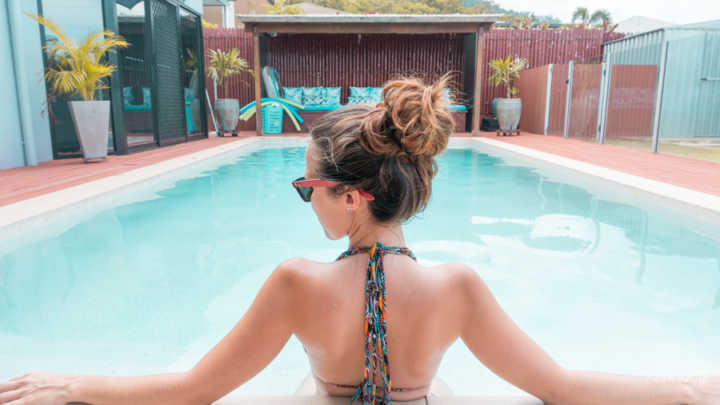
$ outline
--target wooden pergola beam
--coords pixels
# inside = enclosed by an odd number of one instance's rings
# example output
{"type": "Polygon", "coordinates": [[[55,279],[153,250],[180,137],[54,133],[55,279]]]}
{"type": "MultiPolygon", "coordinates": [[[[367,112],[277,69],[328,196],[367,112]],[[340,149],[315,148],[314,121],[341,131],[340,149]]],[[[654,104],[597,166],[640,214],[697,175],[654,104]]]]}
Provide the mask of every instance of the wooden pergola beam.
{"type": "Polygon", "coordinates": [[[262,101],[261,103],[262,95],[261,82],[262,78],[261,69],[261,62],[260,53],[261,55],[259,32],[256,30],[253,31],[253,48],[254,52],[253,57],[253,64],[255,84],[255,102],[256,112],[255,116],[256,122],[256,136],[263,136],[262,119],[262,101]]]}
{"type": "Polygon", "coordinates": [[[474,94],[473,95],[472,123],[472,136],[476,136],[480,135],[480,108],[482,93],[483,57],[483,44],[484,42],[483,37],[485,29],[484,27],[478,27],[476,34],[475,66],[474,94]]]}
{"type": "Polygon", "coordinates": [[[404,23],[382,24],[353,23],[335,24],[272,23],[271,23],[264,23],[260,24],[245,24],[245,30],[255,32],[256,29],[263,32],[302,34],[413,34],[466,33],[475,33],[477,28],[478,24],[467,23],[461,24],[430,24],[404,23]]]}

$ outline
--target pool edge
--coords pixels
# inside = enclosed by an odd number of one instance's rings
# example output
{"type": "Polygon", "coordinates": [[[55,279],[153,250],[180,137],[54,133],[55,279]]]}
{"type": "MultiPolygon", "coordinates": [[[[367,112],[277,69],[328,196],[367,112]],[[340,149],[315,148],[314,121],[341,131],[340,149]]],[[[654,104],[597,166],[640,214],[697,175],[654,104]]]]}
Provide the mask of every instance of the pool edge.
{"type": "Polygon", "coordinates": [[[499,141],[483,138],[472,138],[468,140],[513,152],[531,158],[539,160],[584,174],[635,189],[667,199],[714,212],[720,215],[720,197],[710,194],[643,177],[561,156],[499,141]]]}

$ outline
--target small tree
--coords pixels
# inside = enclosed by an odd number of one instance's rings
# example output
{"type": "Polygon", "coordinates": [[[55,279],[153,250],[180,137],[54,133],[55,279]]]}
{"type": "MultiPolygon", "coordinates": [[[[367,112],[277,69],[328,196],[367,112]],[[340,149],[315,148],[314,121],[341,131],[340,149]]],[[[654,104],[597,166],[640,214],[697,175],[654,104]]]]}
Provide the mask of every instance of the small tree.
{"type": "Polygon", "coordinates": [[[517,89],[512,84],[514,79],[518,78],[521,70],[525,68],[528,62],[523,58],[517,58],[513,61],[509,55],[504,59],[500,58],[492,60],[489,64],[492,71],[489,79],[495,87],[503,83],[506,87],[506,98],[511,98],[517,95],[517,89]]]}
{"type": "Polygon", "coordinates": [[[300,15],[305,14],[304,10],[298,5],[291,4],[286,0],[274,0],[273,4],[264,6],[268,14],[291,15],[300,15]]]}
{"type": "Polygon", "coordinates": [[[51,20],[42,16],[28,14],[28,16],[42,25],[57,37],[49,39],[43,47],[47,54],[48,66],[45,76],[53,93],[61,95],[68,95],[79,94],[82,99],[87,101],[94,100],[95,93],[99,90],[108,88],[105,78],[110,76],[115,69],[113,65],[104,63],[104,56],[116,47],[126,48],[129,44],[120,36],[111,31],[103,31],[88,36],[79,46],[56,24],[51,20]]]}
{"type": "Polygon", "coordinates": [[[572,19],[573,24],[574,22],[579,21],[581,26],[588,26],[603,27],[603,29],[607,31],[609,26],[612,24],[612,18],[610,13],[608,10],[602,9],[597,10],[591,14],[587,8],[583,7],[579,7],[573,12],[572,19]]]}
{"type": "Polygon", "coordinates": [[[215,50],[210,49],[208,52],[210,57],[207,74],[212,79],[221,87],[226,78],[245,72],[247,72],[254,76],[255,72],[249,68],[248,62],[243,58],[239,57],[239,51],[237,48],[233,48],[228,52],[219,49],[215,50]]]}

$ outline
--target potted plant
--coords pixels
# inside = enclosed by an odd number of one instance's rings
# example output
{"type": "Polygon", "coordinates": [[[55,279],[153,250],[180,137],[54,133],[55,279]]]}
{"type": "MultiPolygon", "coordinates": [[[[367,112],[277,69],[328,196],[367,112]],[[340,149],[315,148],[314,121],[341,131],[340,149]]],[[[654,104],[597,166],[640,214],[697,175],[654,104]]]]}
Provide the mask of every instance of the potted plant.
{"type": "MultiPolygon", "coordinates": [[[[208,76],[216,82],[221,88],[226,78],[245,72],[254,73],[249,68],[247,61],[243,58],[239,57],[239,51],[236,47],[229,51],[215,50],[210,49],[209,52],[208,76]]],[[[220,123],[221,130],[225,132],[230,131],[235,131],[239,116],[239,100],[226,98],[217,98],[216,94],[215,109],[216,115],[220,123]]]]}
{"type": "Polygon", "coordinates": [[[78,97],[82,100],[67,102],[85,162],[99,161],[107,157],[110,116],[110,100],[95,100],[96,94],[99,90],[108,88],[105,80],[115,71],[115,66],[105,63],[104,56],[116,47],[127,47],[128,43],[121,37],[110,31],[103,31],[90,35],[78,46],[72,38],[68,37],[62,29],[50,19],[35,15],[28,15],[53,33],[57,37],[49,39],[43,48],[47,54],[48,66],[45,77],[51,88],[51,92],[60,95],[78,97]]]}
{"type": "Polygon", "coordinates": [[[523,58],[512,60],[509,55],[504,59],[500,58],[492,60],[489,64],[492,72],[489,78],[493,85],[497,86],[502,85],[506,85],[506,98],[501,98],[497,100],[496,107],[497,116],[500,129],[505,131],[516,130],[520,119],[522,106],[521,99],[517,98],[517,88],[513,86],[514,79],[518,78],[521,70],[527,65],[527,60],[523,58]]]}

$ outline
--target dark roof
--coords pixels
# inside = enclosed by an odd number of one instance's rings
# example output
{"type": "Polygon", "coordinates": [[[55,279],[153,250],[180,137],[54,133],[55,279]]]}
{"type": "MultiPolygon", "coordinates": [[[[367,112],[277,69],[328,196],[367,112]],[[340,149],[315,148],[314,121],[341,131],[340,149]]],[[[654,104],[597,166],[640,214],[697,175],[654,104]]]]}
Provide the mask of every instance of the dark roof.
{"type": "Polygon", "coordinates": [[[356,33],[413,33],[436,32],[474,32],[483,27],[488,28],[498,20],[500,14],[474,14],[418,15],[374,14],[370,15],[237,15],[238,19],[245,25],[246,31],[252,31],[256,28],[260,32],[356,33]]]}

